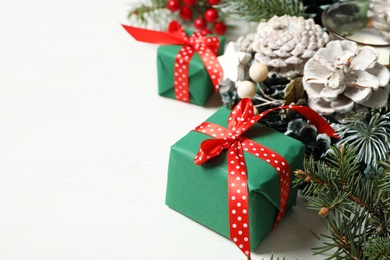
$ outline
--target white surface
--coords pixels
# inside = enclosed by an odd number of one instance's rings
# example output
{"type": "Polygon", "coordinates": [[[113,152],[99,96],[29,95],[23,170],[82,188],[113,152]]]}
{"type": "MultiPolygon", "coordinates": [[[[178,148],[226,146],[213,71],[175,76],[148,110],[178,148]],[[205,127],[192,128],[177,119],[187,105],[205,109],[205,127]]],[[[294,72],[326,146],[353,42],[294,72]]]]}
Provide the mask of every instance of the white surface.
{"type": "MultiPolygon", "coordinates": [[[[156,50],[157,46],[136,42],[121,28],[120,23],[125,22],[130,1],[50,0],[6,0],[0,2],[0,259],[40,259],[245,259],[233,243],[165,206],[164,201],[169,149],[171,145],[214,112],[219,105],[217,96],[204,108],[157,96],[156,50]]],[[[271,252],[292,259],[324,259],[312,257],[310,248],[322,244],[309,231],[320,234],[324,229],[316,212],[307,210],[304,199],[300,198],[299,203],[253,253],[253,259],[268,259],[271,252]]]]}

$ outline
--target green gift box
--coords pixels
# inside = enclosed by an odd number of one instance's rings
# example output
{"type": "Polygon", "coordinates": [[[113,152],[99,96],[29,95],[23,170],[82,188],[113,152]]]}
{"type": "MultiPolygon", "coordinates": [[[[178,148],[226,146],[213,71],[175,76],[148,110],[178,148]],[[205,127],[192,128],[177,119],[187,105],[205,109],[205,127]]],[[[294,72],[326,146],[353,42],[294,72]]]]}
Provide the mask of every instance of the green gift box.
{"type": "MultiPolygon", "coordinates": [[[[171,147],[168,171],[168,178],[166,194],[166,204],[171,208],[185,215],[224,236],[229,238],[228,190],[227,183],[228,174],[227,169],[227,155],[226,151],[200,166],[194,164],[194,159],[202,142],[207,139],[213,139],[209,136],[195,131],[191,131],[171,147]]],[[[273,227],[279,211],[280,199],[280,179],[276,169],[264,161],[251,154],[244,152],[247,167],[248,183],[248,206],[251,249],[253,250],[273,227]]],[[[255,124],[243,135],[246,137],[269,148],[279,154],[289,163],[291,171],[302,168],[303,159],[305,148],[303,144],[298,141],[260,124],[255,124]]],[[[205,121],[226,127],[230,110],[222,108],[205,121]]],[[[295,205],[297,194],[297,188],[291,188],[288,199],[287,207],[295,205]]]]}
{"type": "MultiPolygon", "coordinates": [[[[195,52],[190,61],[188,74],[189,80],[190,103],[191,103],[203,106],[207,101],[214,89],[212,82],[198,53],[195,52]]],[[[175,58],[182,46],[180,45],[163,45],[158,48],[157,53],[158,86],[158,91],[159,95],[175,99],[174,82],[174,70],[175,58]]],[[[218,37],[220,44],[218,55],[222,55],[224,51],[225,41],[225,37],[218,37]]]]}

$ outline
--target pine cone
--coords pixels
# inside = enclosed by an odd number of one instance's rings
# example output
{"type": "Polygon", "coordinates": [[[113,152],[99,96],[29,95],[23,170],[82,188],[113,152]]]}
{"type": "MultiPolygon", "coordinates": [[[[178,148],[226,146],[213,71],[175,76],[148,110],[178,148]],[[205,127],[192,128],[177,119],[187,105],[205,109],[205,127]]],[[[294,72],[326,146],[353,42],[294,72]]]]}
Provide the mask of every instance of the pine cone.
{"type": "Polygon", "coordinates": [[[308,105],[314,110],[323,115],[329,115],[336,112],[342,114],[352,111],[357,104],[370,108],[378,108],[386,105],[390,89],[389,81],[390,77],[390,72],[386,67],[378,63],[378,54],[374,48],[366,47],[359,49],[356,43],[349,41],[331,41],[325,47],[320,49],[306,64],[304,70],[303,86],[308,95],[308,105]]]}
{"type": "Polygon", "coordinates": [[[239,46],[240,51],[250,53],[252,54],[253,52],[253,43],[255,35],[254,33],[251,33],[244,36],[242,36],[237,39],[237,43],[239,46]]]}
{"type": "Polygon", "coordinates": [[[385,40],[390,41],[390,0],[384,0],[386,1],[378,2],[374,2],[370,3],[370,5],[367,16],[371,18],[372,23],[372,27],[377,29],[380,33],[385,39],[385,40]]]}
{"type": "Polygon", "coordinates": [[[325,45],[329,40],[329,35],[322,31],[321,27],[315,24],[313,20],[299,17],[285,15],[280,17],[275,16],[266,22],[262,22],[258,25],[257,32],[253,44],[253,49],[257,52],[255,56],[256,60],[267,65],[270,71],[270,75],[275,74],[279,77],[295,78],[298,75],[302,74],[304,65],[308,59],[312,57],[318,49],[325,45]]]}

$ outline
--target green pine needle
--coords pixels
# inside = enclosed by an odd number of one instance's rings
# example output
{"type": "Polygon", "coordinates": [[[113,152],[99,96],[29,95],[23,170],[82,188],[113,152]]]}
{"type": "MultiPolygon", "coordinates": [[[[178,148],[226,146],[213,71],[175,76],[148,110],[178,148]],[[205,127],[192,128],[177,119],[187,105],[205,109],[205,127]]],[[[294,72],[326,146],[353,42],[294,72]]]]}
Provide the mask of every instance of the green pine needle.
{"type": "Polygon", "coordinates": [[[388,237],[381,237],[377,238],[373,244],[364,252],[364,254],[368,260],[382,260],[389,259],[390,257],[390,236],[386,236],[388,237]]]}
{"type": "Polygon", "coordinates": [[[304,160],[304,171],[296,171],[295,174],[297,178],[296,183],[309,182],[303,191],[309,202],[309,208],[317,210],[328,227],[329,235],[323,235],[326,240],[321,247],[314,248],[316,254],[332,251],[332,256],[325,259],[390,259],[390,253],[388,248],[390,233],[390,161],[379,161],[372,174],[368,177],[363,177],[359,162],[355,160],[358,150],[353,146],[346,144],[340,148],[332,147],[324,161],[316,161],[312,158],[304,160]]]}
{"type": "Polygon", "coordinates": [[[263,19],[269,19],[275,15],[280,16],[284,15],[299,16],[304,16],[304,10],[302,2],[299,0],[230,0],[224,2],[218,6],[223,12],[233,17],[248,21],[258,22],[263,19]]]}
{"type": "Polygon", "coordinates": [[[379,160],[385,160],[389,154],[390,148],[390,122],[388,119],[390,116],[390,109],[385,107],[385,108],[374,110],[370,113],[358,113],[349,118],[345,119],[346,123],[344,124],[336,125],[336,130],[340,137],[340,141],[337,145],[341,146],[347,143],[355,147],[359,152],[357,155],[356,159],[363,162],[368,165],[376,165],[379,160]]]}
{"type": "Polygon", "coordinates": [[[128,13],[128,18],[131,25],[153,28],[165,30],[167,26],[170,21],[177,18],[177,14],[171,12],[166,8],[167,0],[150,0],[141,2],[132,5],[128,13]]]}
{"type": "Polygon", "coordinates": [[[284,257],[281,259],[279,257],[275,258],[274,257],[272,252],[270,260],[288,260],[286,257],[284,257]]]}

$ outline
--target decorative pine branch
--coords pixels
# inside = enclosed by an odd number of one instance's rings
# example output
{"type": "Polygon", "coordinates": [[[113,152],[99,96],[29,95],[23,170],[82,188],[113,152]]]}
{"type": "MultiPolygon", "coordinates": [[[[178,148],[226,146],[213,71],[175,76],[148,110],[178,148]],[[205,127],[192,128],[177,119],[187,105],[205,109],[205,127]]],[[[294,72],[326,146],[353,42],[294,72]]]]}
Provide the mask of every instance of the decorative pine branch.
{"type": "Polygon", "coordinates": [[[268,19],[275,15],[280,16],[284,15],[299,16],[304,16],[304,10],[302,2],[299,0],[229,0],[218,6],[222,11],[230,16],[234,17],[248,21],[258,22],[263,19],[268,19]]]}
{"type": "Polygon", "coordinates": [[[128,19],[131,24],[140,26],[144,27],[148,27],[162,29],[166,29],[169,22],[173,19],[177,19],[177,15],[171,12],[166,8],[167,0],[148,0],[146,1],[141,1],[138,3],[132,5],[128,13],[128,19]]]}
{"type": "Polygon", "coordinates": [[[385,160],[389,154],[390,148],[390,122],[388,119],[390,116],[390,109],[387,107],[379,109],[375,109],[370,112],[364,113],[357,113],[346,119],[344,124],[335,125],[335,128],[340,137],[340,141],[337,145],[341,146],[347,143],[355,147],[359,152],[357,155],[356,160],[361,161],[367,165],[371,165],[375,166],[379,160],[385,160]]]}
{"type": "MultiPolygon", "coordinates": [[[[301,16],[305,16],[304,7],[301,0],[226,0],[217,5],[213,5],[219,12],[219,16],[220,20],[225,20],[226,17],[238,18],[242,21],[253,21],[258,22],[262,19],[269,19],[275,15],[280,16],[284,15],[301,16]]],[[[131,6],[128,15],[129,21],[131,24],[146,27],[151,27],[151,26],[165,29],[166,25],[173,19],[177,19],[187,25],[191,24],[189,21],[185,22],[181,19],[177,12],[172,12],[167,9],[167,4],[168,0],[145,0],[131,6]]],[[[202,15],[210,5],[207,0],[197,0],[191,8],[193,13],[193,19],[202,15]]]]}
{"type": "Polygon", "coordinates": [[[316,161],[311,158],[304,160],[304,170],[294,172],[297,178],[296,183],[305,182],[309,183],[303,191],[309,202],[309,208],[317,210],[322,217],[328,228],[330,235],[323,235],[328,239],[322,246],[314,249],[317,254],[333,250],[333,255],[326,259],[389,259],[390,255],[387,242],[390,236],[390,163],[386,161],[379,162],[374,173],[364,179],[361,170],[360,163],[356,160],[357,152],[355,147],[346,145],[340,148],[332,147],[324,161],[316,161]]]}

